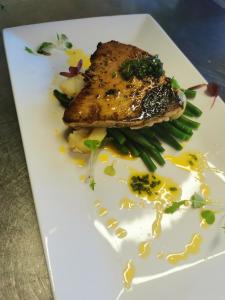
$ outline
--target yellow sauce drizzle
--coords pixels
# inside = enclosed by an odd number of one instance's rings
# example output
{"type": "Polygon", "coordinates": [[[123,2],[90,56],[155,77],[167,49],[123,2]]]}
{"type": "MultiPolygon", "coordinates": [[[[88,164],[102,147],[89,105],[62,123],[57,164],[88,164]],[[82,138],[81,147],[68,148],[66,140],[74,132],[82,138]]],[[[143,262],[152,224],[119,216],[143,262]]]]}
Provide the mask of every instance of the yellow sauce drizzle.
{"type": "Polygon", "coordinates": [[[55,130],[55,134],[56,136],[60,136],[60,134],[61,134],[59,129],[56,128],[55,130]]]}
{"type": "Polygon", "coordinates": [[[86,176],[84,175],[80,175],[80,181],[83,182],[86,180],[86,176]]]}
{"type": "Polygon", "coordinates": [[[66,150],[65,146],[61,145],[59,148],[59,152],[63,154],[67,151],[66,150]]]}
{"type": "Polygon", "coordinates": [[[76,66],[80,59],[82,59],[83,63],[82,67],[86,70],[90,65],[90,59],[89,55],[88,55],[83,51],[85,50],[79,49],[69,49],[65,51],[68,56],[68,62],[69,66],[76,66]]]}
{"type": "Polygon", "coordinates": [[[200,222],[200,227],[205,229],[209,228],[209,223],[208,225],[205,219],[202,219],[201,224],[200,222]]]}
{"type": "Polygon", "coordinates": [[[55,97],[52,90],[51,90],[47,93],[49,93],[49,97],[50,101],[55,102],[57,102],[57,98],[55,97]]]}
{"type": "Polygon", "coordinates": [[[205,159],[203,154],[198,152],[184,152],[177,156],[166,155],[165,158],[173,163],[177,166],[188,171],[203,171],[205,167],[205,159]]]}
{"type": "Polygon", "coordinates": [[[86,165],[86,161],[83,159],[75,159],[77,158],[73,159],[73,161],[76,165],[80,167],[84,167],[86,165]]]}
{"type": "Polygon", "coordinates": [[[192,239],[190,243],[185,246],[185,250],[182,252],[177,253],[168,255],[166,259],[171,264],[176,264],[183,260],[187,259],[190,255],[193,255],[199,252],[202,241],[202,236],[201,238],[200,234],[195,234],[192,239]]]}
{"type": "Polygon", "coordinates": [[[166,204],[176,201],[180,199],[181,193],[181,189],[172,179],[155,174],[151,174],[140,172],[132,171],[131,175],[128,180],[128,184],[131,191],[133,193],[142,199],[142,200],[146,200],[150,202],[155,201],[154,207],[156,211],[156,215],[155,220],[152,225],[152,234],[153,238],[159,237],[161,233],[161,222],[166,204]],[[142,177],[148,175],[149,186],[150,192],[146,191],[135,191],[132,185],[132,177],[137,176],[142,177]]]}
{"type": "Polygon", "coordinates": [[[145,241],[145,242],[140,243],[138,249],[138,255],[142,258],[147,258],[150,254],[151,247],[150,243],[145,241]]]}
{"type": "Polygon", "coordinates": [[[100,207],[98,213],[100,217],[102,217],[108,214],[108,210],[106,208],[102,207],[100,207]]]}
{"type": "Polygon", "coordinates": [[[106,223],[107,228],[110,229],[115,229],[119,223],[119,221],[117,219],[113,218],[109,219],[108,219],[106,223]]]}
{"type": "Polygon", "coordinates": [[[126,197],[122,199],[121,198],[120,205],[120,209],[131,209],[135,207],[136,205],[136,204],[134,200],[130,200],[130,199],[126,197]]]}
{"type": "Polygon", "coordinates": [[[155,220],[152,225],[152,234],[153,238],[158,238],[160,236],[161,232],[161,221],[163,216],[164,210],[164,201],[162,200],[160,201],[156,201],[154,207],[156,211],[156,216],[155,220]]]}
{"type": "Polygon", "coordinates": [[[118,158],[124,159],[127,160],[132,160],[137,159],[130,154],[126,155],[125,154],[121,154],[112,144],[110,144],[106,146],[105,145],[103,149],[109,151],[112,155],[113,157],[118,158]]]}
{"type": "Polygon", "coordinates": [[[123,184],[127,184],[127,179],[121,178],[120,177],[118,181],[123,184]]]}
{"type": "Polygon", "coordinates": [[[146,208],[147,206],[145,202],[141,199],[138,204],[139,207],[142,208],[146,208]]]}
{"type": "Polygon", "coordinates": [[[95,205],[96,208],[100,207],[101,203],[99,200],[96,200],[94,205],[95,205]]]}
{"type": "Polygon", "coordinates": [[[172,179],[158,175],[159,174],[150,174],[141,172],[133,171],[130,176],[128,180],[128,184],[131,192],[138,196],[140,198],[144,200],[153,201],[157,200],[162,199],[168,202],[171,202],[176,201],[180,198],[181,194],[181,190],[180,188],[172,179]],[[134,191],[132,187],[131,188],[132,178],[134,176],[145,176],[143,175],[148,175],[149,180],[150,184],[156,182],[160,182],[156,185],[151,187],[150,188],[151,193],[150,194],[144,191],[138,192],[139,191],[134,191]]]}
{"type": "Polygon", "coordinates": [[[157,256],[158,259],[162,259],[166,256],[165,255],[162,251],[158,253],[157,256]]]}
{"type": "Polygon", "coordinates": [[[170,161],[178,167],[183,169],[187,171],[196,173],[196,177],[200,183],[200,190],[203,196],[203,197],[208,198],[210,193],[210,191],[209,187],[205,182],[204,171],[209,168],[205,157],[203,153],[197,152],[184,152],[177,156],[173,156],[169,155],[165,156],[166,159],[170,161]]]}
{"type": "Polygon", "coordinates": [[[121,239],[127,236],[127,231],[124,229],[120,227],[116,229],[115,233],[117,237],[121,239]]]}
{"type": "Polygon", "coordinates": [[[101,154],[97,157],[99,158],[97,159],[103,163],[107,163],[109,159],[109,155],[107,154],[101,154]]]}
{"type": "Polygon", "coordinates": [[[130,289],[133,279],[135,275],[135,268],[133,263],[132,260],[129,260],[127,264],[123,273],[123,282],[124,286],[126,289],[130,289]]]}

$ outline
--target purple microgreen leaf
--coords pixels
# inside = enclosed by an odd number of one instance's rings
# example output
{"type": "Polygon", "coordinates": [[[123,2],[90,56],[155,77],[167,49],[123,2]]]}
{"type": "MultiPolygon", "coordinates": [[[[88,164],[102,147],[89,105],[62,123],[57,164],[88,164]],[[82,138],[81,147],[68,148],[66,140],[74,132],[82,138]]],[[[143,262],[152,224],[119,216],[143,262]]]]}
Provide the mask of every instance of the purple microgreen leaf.
{"type": "Polygon", "coordinates": [[[209,96],[213,97],[213,100],[210,108],[212,108],[214,106],[217,96],[219,95],[220,87],[217,83],[213,82],[209,82],[207,86],[207,88],[206,92],[209,96]]]}
{"type": "Polygon", "coordinates": [[[188,89],[191,90],[195,90],[203,87],[206,86],[206,90],[205,93],[209,96],[213,97],[213,99],[212,103],[210,107],[211,110],[214,105],[217,97],[219,95],[220,87],[217,83],[213,82],[209,82],[207,85],[206,83],[193,86],[188,89]]]}
{"type": "Polygon", "coordinates": [[[69,68],[69,72],[75,76],[79,73],[79,71],[77,67],[70,66],[69,68]]]}
{"type": "Polygon", "coordinates": [[[78,65],[74,67],[72,66],[69,67],[69,72],[60,72],[60,76],[61,74],[62,76],[70,78],[78,75],[79,74],[82,67],[83,62],[81,58],[77,64],[78,65]]]}
{"type": "Polygon", "coordinates": [[[81,69],[83,64],[83,60],[81,58],[77,64],[77,67],[80,72],[81,69]]]}
{"type": "Polygon", "coordinates": [[[62,76],[69,78],[71,78],[75,76],[73,73],[67,72],[60,72],[59,74],[62,76]]]}
{"type": "Polygon", "coordinates": [[[193,86],[187,89],[191,90],[195,90],[203,87],[207,85],[208,84],[203,83],[205,84],[200,84],[193,86]]]}

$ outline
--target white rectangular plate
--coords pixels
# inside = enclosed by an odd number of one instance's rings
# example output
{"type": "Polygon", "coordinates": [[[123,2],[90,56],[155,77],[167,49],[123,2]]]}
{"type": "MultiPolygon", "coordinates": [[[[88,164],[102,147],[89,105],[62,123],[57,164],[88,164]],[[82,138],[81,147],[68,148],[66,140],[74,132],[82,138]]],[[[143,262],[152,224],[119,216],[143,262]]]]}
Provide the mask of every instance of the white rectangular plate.
{"type": "MultiPolygon", "coordinates": [[[[113,39],[118,41],[135,45],[159,56],[164,63],[164,67],[168,76],[175,76],[181,85],[187,87],[204,82],[203,78],[150,15],[131,15],[125,16],[105,17],[55,22],[4,29],[4,40],[14,96],[39,223],[54,294],[56,299],[61,300],[77,299],[82,300],[106,300],[188,299],[224,299],[225,234],[221,228],[224,222],[223,211],[217,212],[217,222],[208,229],[199,228],[199,212],[191,212],[186,214],[178,213],[163,222],[163,234],[152,246],[152,253],[146,261],[138,257],[137,246],[139,242],[149,237],[154,211],[150,205],[147,209],[136,208],[130,211],[120,211],[118,203],[123,196],[135,198],[124,183],[119,179],[128,177],[130,167],[142,170],[146,170],[141,160],[127,161],[119,159],[115,160],[116,176],[112,178],[103,174],[104,165],[98,160],[95,175],[97,184],[94,193],[80,180],[80,176],[85,173],[85,168],[79,168],[73,163],[73,159],[67,150],[63,155],[58,149],[63,146],[67,149],[67,145],[62,133],[65,129],[62,119],[63,110],[57,102],[51,100],[49,94],[53,87],[54,75],[66,68],[66,58],[64,53],[55,51],[52,56],[31,55],[24,50],[25,46],[32,48],[37,47],[41,42],[54,40],[56,33],[65,33],[77,48],[81,48],[89,54],[93,53],[99,41],[105,42],[113,39]],[[160,249],[167,253],[181,251],[195,232],[200,232],[203,238],[203,244],[200,252],[173,268],[166,260],[155,258],[160,249]],[[106,219],[111,216],[117,217],[128,232],[127,238],[119,239],[105,227],[106,219]],[[134,260],[136,271],[132,289],[128,291],[123,289],[123,269],[129,258],[134,260]],[[107,217],[100,217],[97,213],[94,204],[95,200],[100,200],[103,206],[108,208],[109,213],[107,217]]],[[[205,112],[200,119],[201,126],[184,149],[198,150],[208,154],[208,161],[221,170],[225,170],[225,142],[224,138],[225,126],[225,107],[221,99],[217,99],[215,107],[210,109],[212,99],[206,96],[203,91],[199,91],[196,103],[205,112]]],[[[224,176],[221,172],[218,176],[209,174],[206,178],[211,188],[211,197],[224,204],[224,176]]],[[[168,162],[165,167],[157,169],[158,173],[172,178],[183,186],[189,175],[168,162]]],[[[189,185],[185,193],[193,194],[195,186],[189,185]]],[[[168,146],[166,152],[176,154],[168,146]]],[[[116,159],[110,156],[110,162],[116,159]]]]}

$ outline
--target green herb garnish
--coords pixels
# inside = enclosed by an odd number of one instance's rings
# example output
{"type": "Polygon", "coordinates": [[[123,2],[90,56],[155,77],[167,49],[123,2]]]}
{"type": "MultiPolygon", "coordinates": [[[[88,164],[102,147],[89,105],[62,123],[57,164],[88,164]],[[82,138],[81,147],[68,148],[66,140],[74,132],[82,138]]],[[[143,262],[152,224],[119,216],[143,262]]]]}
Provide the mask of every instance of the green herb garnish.
{"type": "Polygon", "coordinates": [[[192,199],[190,199],[192,206],[192,208],[199,208],[203,207],[206,203],[205,199],[200,195],[196,193],[190,198],[192,199]]]}
{"type": "Polygon", "coordinates": [[[107,166],[106,166],[104,170],[104,173],[109,176],[114,176],[116,173],[115,169],[113,165],[114,164],[107,166]]]}
{"type": "Polygon", "coordinates": [[[26,46],[25,48],[25,52],[26,51],[31,54],[35,54],[35,52],[30,48],[26,46]]]}
{"type": "Polygon", "coordinates": [[[149,177],[147,173],[146,175],[140,176],[133,176],[131,177],[131,181],[130,185],[132,189],[134,192],[138,192],[140,194],[141,192],[145,192],[150,195],[152,194],[149,184],[149,177]]]}
{"type": "Polygon", "coordinates": [[[96,183],[97,182],[95,182],[93,177],[91,177],[89,183],[90,188],[93,190],[94,190],[96,183]]]}
{"type": "Polygon", "coordinates": [[[61,41],[62,42],[68,41],[68,37],[64,34],[61,34],[60,33],[59,38],[61,41]]]}
{"type": "Polygon", "coordinates": [[[44,55],[51,55],[51,50],[54,48],[56,48],[60,50],[65,50],[65,48],[68,49],[72,48],[73,45],[72,44],[69,40],[67,36],[64,34],[58,34],[57,32],[57,42],[56,44],[51,42],[44,42],[38,47],[37,52],[38,53],[44,55]]]}
{"type": "Polygon", "coordinates": [[[70,49],[74,46],[73,45],[69,40],[68,37],[64,34],[58,34],[57,32],[57,38],[58,46],[60,47],[64,47],[68,49],[70,49]]]}
{"type": "Polygon", "coordinates": [[[88,140],[88,139],[84,141],[84,145],[92,151],[94,151],[101,146],[101,142],[98,140],[88,140]]]}
{"type": "Polygon", "coordinates": [[[164,211],[164,213],[169,214],[171,214],[175,212],[183,205],[185,205],[186,200],[184,200],[177,202],[173,202],[171,206],[167,207],[164,211]]]}
{"type": "Polygon", "coordinates": [[[3,10],[5,9],[5,5],[1,3],[0,5],[0,9],[3,10]]]}
{"type": "Polygon", "coordinates": [[[94,180],[93,172],[95,157],[96,159],[96,150],[101,146],[101,142],[98,140],[88,140],[88,139],[84,141],[84,145],[91,151],[89,161],[89,177],[88,175],[89,181],[89,186],[93,191],[96,184],[94,180]]]}
{"type": "Polygon", "coordinates": [[[71,49],[73,46],[74,45],[70,42],[66,42],[65,44],[66,48],[71,49]]]}
{"type": "Polygon", "coordinates": [[[117,72],[115,71],[113,71],[112,74],[112,78],[115,78],[117,76],[117,72]]]}
{"type": "MultiPolygon", "coordinates": [[[[190,198],[191,206],[193,208],[199,208],[203,207],[206,203],[205,199],[200,195],[196,193],[190,198]]],[[[180,207],[181,206],[185,204],[186,200],[184,200],[177,202],[172,202],[174,203],[170,206],[166,208],[164,212],[168,214],[169,213],[173,213],[179,209],[180,207]]],[[[171,191],[171,188],[170,189],[171,191]]]]}
{"type": "Polygon", "coordinates": [[[54,44],[51,42],[44,42],[38,47],[37,52],[38,53],[44,55],[49,55],[47,56],[51,55],[51,50],[56,47],[55,44],[54,44]]]}
{"type": "Polygon", "coordinates": [[[137,59],[125,60],[121,65],[119,71],[121,75],[125,80],[129,80],[133,78],[135,76],[140,79],[143,79],[144,77],[151,76],[158,78],[162,75],[164,74],[163,65],[157,55],[153,56],[150,56],[142,58],[137,59]]]}
{"type": "Polygon", "coordinates": [[[206,222],[206,223],[210,225],[214,223],[215,221],[215,213],[212,211],[208,210],[204,210],[201,212],[201,216],[206,222]]]}
{"type": "Polygon", "coordinates": [[[169,190],[172,191],[177,191],[177,188],[175,187],[169,187],[169,190]]]}
{"type": "Polygon", "coordinates": [[[139,193],[137,194],[141,194],[143,192],[147,193],[148,195],[152,195],[153,192],[152,189],[159,185],[160,185],[161,181],[156,179],[156,177],[154,176],[152,176],[152,180],[149,179],[149,175],[147,173],[146,175],[138,176],[132,176],[130,180],[130,185],[133,191],[139,193]]]}

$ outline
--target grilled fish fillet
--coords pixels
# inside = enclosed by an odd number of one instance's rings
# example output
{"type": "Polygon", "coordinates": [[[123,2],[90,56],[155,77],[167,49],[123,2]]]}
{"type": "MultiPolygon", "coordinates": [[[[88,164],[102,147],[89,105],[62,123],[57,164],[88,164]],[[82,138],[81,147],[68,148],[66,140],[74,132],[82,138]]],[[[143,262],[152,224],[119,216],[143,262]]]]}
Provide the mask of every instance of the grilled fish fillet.
{"type": "Polygon", "coordinates": [[[119,70],[122,63],[128,59],[135,59],[150,56],[150,54],[134,46],[125,44],[115,41],[111,41],[106,43],[99,43],[96,50],[91,57],[91,66],[86,72],[85,80],[87,84],[76,97],[65,111],[63,119],[66,124],[72,128],[91,127],[121,127],[140,128],[146,126],[151,126],[156,123],[179,117],[183,110],[184,104],[176,91],[172,90],[170,83],[170,78],[163,75],[158,78],[151,76],[141,79],[134,77],[129,80],[125,80],[120,74],[119,70]]]}

